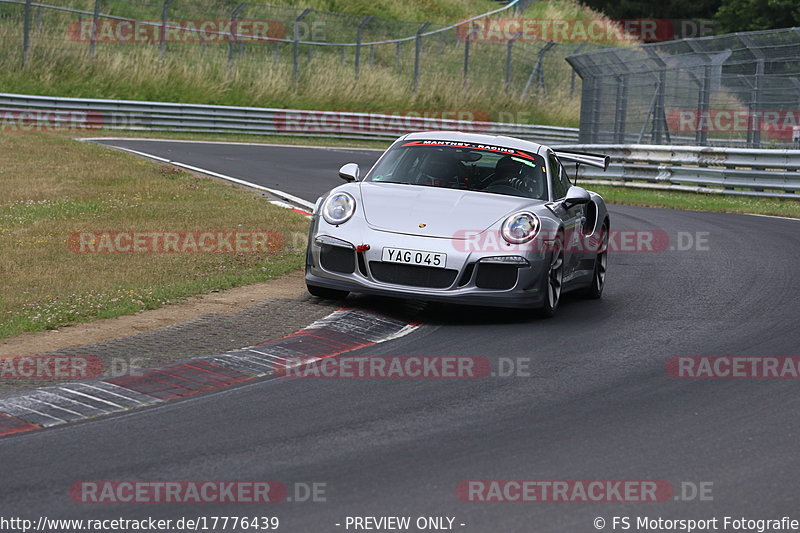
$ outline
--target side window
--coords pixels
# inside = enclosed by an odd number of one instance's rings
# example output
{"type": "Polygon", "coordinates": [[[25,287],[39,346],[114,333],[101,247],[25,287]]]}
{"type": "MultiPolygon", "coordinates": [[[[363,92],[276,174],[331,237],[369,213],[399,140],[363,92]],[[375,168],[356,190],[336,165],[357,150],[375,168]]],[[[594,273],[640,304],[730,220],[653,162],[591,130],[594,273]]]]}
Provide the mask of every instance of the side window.
{"type": "Polygon", "coordinates": [[[551,172],[554,174],[551,176],[553,189],[553,195],[554,199],[560,199],[565,197],[569,188],[571,185],[563,166],[553,153],[548,154],[551,172]]]}

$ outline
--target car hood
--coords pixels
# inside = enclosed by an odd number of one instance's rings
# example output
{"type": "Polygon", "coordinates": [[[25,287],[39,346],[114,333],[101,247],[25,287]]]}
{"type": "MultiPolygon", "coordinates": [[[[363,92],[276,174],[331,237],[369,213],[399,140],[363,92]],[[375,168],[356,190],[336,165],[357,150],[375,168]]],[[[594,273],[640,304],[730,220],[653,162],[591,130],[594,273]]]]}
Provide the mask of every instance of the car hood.
{"type": "Polygon", "coordinates": [[[445,188],[383,183],[360,183],[361,204],[368,224],[377,230],[442,238],[457,238],[465,232],[485,231],[507,215],[543,202],[533,199],[445,188]]]}

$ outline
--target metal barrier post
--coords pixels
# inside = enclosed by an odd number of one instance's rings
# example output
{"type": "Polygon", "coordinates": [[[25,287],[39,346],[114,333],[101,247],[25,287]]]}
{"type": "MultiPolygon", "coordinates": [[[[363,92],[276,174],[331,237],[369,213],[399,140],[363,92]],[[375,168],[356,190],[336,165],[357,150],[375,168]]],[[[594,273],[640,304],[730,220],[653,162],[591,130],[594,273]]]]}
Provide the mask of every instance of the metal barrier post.
{"type": "Polygon", "coordinates": [[[511,82],[512,56],[512,51],[514,43],[522,36],[522,32],[517,32],[509,41],[507,45],[506,61],[505,68],[505,90],[507,94],[510,90],[511,82]]]}
{"type": "Polygon", "coordinates": [[[27,64],[27,58],[29,47],[29,41],[32,0],[26,0],[24,10],[23,42],[21,62],[23,67],[27,64]]]}
{"type": "Polygon", "coordinates": [[[521,96],[525,97],[534,79],[537,79],[537,88],[544,88],[544,83],[542,71],[542,64],[544,55],[556,44],[552,41],[548,41],[543,48],[539,51],[536,64],[532,70],[530,75],[522,92],[521,96]]]}
{"type": "Polygon", "coordinates": [[[293,49],[293,70],[292,79],[296,84],[299,74],[299,42],[300,38],[299,25],[303,18],[309,14],[312,10],[311,8],[307,8],[294,20],[293,34],[294,38],[293,49]]]}
{"type": "Polygon", "coordinates": [[[237,38],[236,36],[237,32],[237,18],[242,9],[246,6],[246,3],[240,2],[234,9],[231,14],[231,21],[229,41],[228,62],[229,71],[232,68],[234,57],[237,38]]]}
{"type": "MultiPolygon", "coordinates": [[[[574,68],[571,73],[570,92],[570,97],[571,99],[574,95],[576,76],[576,72],[574,68]]],[[[586,40],[573,50],[572,54],[577,54],[581,52],[581,51],[588,43],[586,40]]]]}
{"type": "Polygon", "coordinates": [[[360,64],[362,36],[363,28],[375,17],[371,16],[366,16],[357,27],[356,49],[355,54],[355,79],[358,80],[360,76],[360,64]]]}
{"type": "Polygon", "coordinates": [[[89,48],[89,53],[90,57],[93,57],[95,52],[95,45],[97,37],[99,17],[100,5],[102,0],[95,0],[94,6],[92,26],[92,31],[90,39],[89,48]]]}
{"type": "Polygon", "coordinates": [[[468,76],[469,67],[470,45],[471,41],[472,41],[478,27],[475,23],[471,23],[469,32],[467,34],[465,40],[464,52],[463,73],[463,80],[465,87],[467,82],[468,76]]]}
{"type": "Polygon", "coordinates": [[[160,54],[162,59],[167,48],[166,31],[166,27],[167,23],[169,6],[174,0],[165,0],[162,6],[161,26],[160,31],[160,54]]]}
{"type": "Polygon", "coordinates": [[[421,35],[433,22],[425,22],[418,30],[416,33],[415,44],[415,59],[414,72],[413,85],[412,90],[415,91],[417,90],[418,86],[420,63],[421,41],[421,35]]]}

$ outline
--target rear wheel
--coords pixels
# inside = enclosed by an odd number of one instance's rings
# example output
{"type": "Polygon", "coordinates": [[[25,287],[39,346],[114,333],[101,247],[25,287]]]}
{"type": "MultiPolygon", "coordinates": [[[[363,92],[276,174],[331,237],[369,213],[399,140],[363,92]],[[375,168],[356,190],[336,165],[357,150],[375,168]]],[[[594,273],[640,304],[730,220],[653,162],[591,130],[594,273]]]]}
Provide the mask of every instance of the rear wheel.
{"type": "Polygon", "coordinates": [[[563,279],[564,255],[561,236],[559,236],[554,245],[554,249],[551,256],[551,260],[546,277],[543,281],[544,298],[544,302],[538,313],[541,317],[548,318],[553,317],[557,310],[560,301],[562,289],[563,279]]]}
{"type": "Polygon", "coordinates": [[[605,282],[608,259],[608,225],[604,223],[601,232],[601,243],[596,257],[591,284],[582,292],[583,296],[589,299],[597,299],[601,298],[605,282]]]}
{"type": "Polygon", "coordinates": [[[346,298],[350,292],[341,290],[334,289],[307,284],[307,289],[310,294],[314,296],[326,299],[339,300],[346,298]]]}

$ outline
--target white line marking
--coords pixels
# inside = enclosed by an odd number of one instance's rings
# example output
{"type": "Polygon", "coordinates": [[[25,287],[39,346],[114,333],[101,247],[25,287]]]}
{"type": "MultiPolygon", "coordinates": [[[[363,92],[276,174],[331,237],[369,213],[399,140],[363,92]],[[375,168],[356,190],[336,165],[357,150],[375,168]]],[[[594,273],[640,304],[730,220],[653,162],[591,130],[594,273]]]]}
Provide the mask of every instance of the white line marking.
{"type": "Polygon", "coordinates": [[[86,385],[128,400],[143,405],[150,405],[141,401],[140,401],[135,397],[128,396],[124,394],[125,392],[135,394],[137,397],[142,396],[148,399],[153,403],[161,402],[164,401],[152,396],[125,388],[106,381],[99,381],[105,386],[116,390],[123,391],[122,393],[115,392],[111,390],[98,386],[90,385],[86,385]]]}
{"type": "Polygon", "coordinates": [[[96,396],[89,395],[79,391],[63,387],[59,387],[59,389],[88,398],[95,401],[109,405],[113,407],[121,409],[125,409],[125,407],[104,399],[96,396]]]}
{"type": "MultiPolygon", "coordinates": [[[[75,415],[81,418],[86,417],[83,414],[61,406],[53,404],[40,398],[35,397],[33,394],[30,396],[25,398],[27,401],[40,403],[50,407],[57,410],[61,410],[75,415]]],[[[42,394],[43,391],[39,390],[34,392],[35,395],[37,393],[42,394]]]]}
{"type": "MultiPolygon", "coordinates": [[[[266,192],[292,202],[306,209],[310,212],[314,210],[314,203],[276,189],[269,188],[230,176],[180,162],[171,160],[143,152],[123,147],[112,146],[112,148],[177,166],[216,177],[228,181],[266,192]]],[[[230,144],[228,143],[216,143],[219,144],[230,144]]],[[[293,210],[297,206],[292,206],[293,210]]]]}
{"type": "Polygon", "coordinates": [[[286,358],[285,358],[256,350],[251,348],[247,349],[252,352],[257,353],[264,356],[276,359],[283,361],[286,361],[286,358]]]}
{"type": "Polygon", "coordinates": [[[171,161],[171,164],[214,176],[225,180],[244,185],[256,189],[265,191],[296,203],[313,211],[314,207],[314,204],[310,202],[279,190],[269,188],[243,180],[198,167],[175,161],[171,161]]]}
{"type": "MultiPolygon", "coordinates": [[[[322,146],[290,144],[243,142],[214,141],[194,140],[168,139],[160,138],[139,138],[117,137],[88,137],[86,138],[76,138],[76,140],[84,142],[109,141],[137,141],[158,142],[167,143],[171,142],[178,143],[201,144],[217,144],[243,146],[259,146],[276,147],[299,148],[325,150],[344,151],[373,151],[382,152],[386,149],[378,148],[366,148],[343,146],[322,146]]],[[[385,141],[390,144],[392,140],[385,141]]]]}
{"type": "Polygon", "coordinates": [[[4,411],[13,416],[18,417],[27,422],[35,424],[37,422],[32,422],[27,418],[25,418],[25,413],[19,411],[26,411],[34,413],[44,418],[53,420],[55,422],[49,423],[42,423],[43,426],[48,427],[54,425],[66,423],[66,421],[51,415],[43,413],[31,408],[21,405],[9,400],[4,403],[17,409],[13,412],[4,408],[4,411]]]}
{"type": "Polygon", "coordinates": [[[750,213],[743,213],[750,216],[752,216],[770,218],[788,220],[800,221],[800,218],[787,217],[771,215],[758,214],[750,213]]]}
{"type": "MultiPolygon", "coordinates": [[[[48,390],[40,389],[38,394],[44,395],[46,399],[53,402],[53,406],[61,409],[65,409],[59,402],[63,403],[64,401],[84,407],[93,411],[104,412],[101,408],[95,407],[56,393],[52,392],[52,389],[48,390]],[[56,399],[51,401],[50,397],[56,399]]],[[[81,416],[87,416],[81,413],[75,413],[81,416]]],[[[44,400],[38,400],[44,402],[44,400]]]]}

